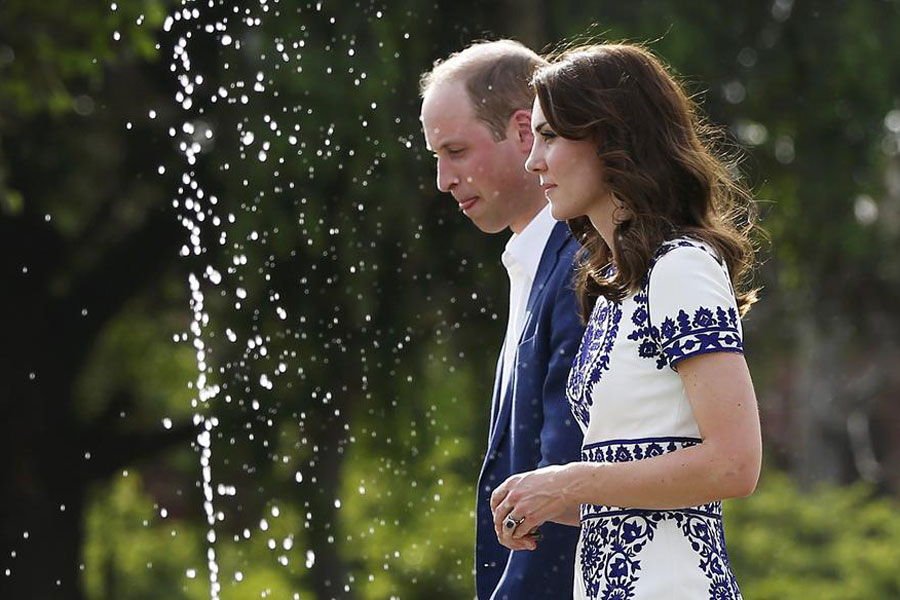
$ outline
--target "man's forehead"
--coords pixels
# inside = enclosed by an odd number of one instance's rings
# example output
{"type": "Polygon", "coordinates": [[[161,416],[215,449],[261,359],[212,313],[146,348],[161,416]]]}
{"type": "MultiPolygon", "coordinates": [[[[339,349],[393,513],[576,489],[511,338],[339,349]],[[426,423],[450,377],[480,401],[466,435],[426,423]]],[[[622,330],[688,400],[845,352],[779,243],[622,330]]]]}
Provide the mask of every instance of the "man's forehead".
{"type": "Polygon", "coordinates": [[[451,116],[455,118],[471,115],[472,111],[470,100],[463,82],[454,80],[436,83],[424,95],[421,110],[421,117],[428,117],[433,118],[440,115],[451,116]]]}
{"type": "Polygon", "coordinates": [[[452,82],[438,84],[427,92],[423,100],[419,119],[429,147],[433,144],[438,147],[451,143],[457,138],[471,136],[474,128],[484,126],[474,115],[467,95],[463,86],[452,82]]]}

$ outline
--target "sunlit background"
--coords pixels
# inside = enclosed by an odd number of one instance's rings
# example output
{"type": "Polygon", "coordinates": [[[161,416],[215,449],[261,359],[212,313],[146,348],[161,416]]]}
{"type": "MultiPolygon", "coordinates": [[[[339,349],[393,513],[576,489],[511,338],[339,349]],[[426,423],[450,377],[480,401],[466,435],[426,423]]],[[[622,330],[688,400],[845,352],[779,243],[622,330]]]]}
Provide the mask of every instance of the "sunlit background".
{"type": "Polygon", "coordinates": [[[883,599],[900,597],[900,42],[900,1],[831,1],[438,1],[138,0],[104,2],[8,0],[0,4],[0,447],[2,451],[0,593],[3,599],[471,598],[473,594],[474,488],[486,441],[490,388],[506,317],[506,279],[498,258],[507,236],[484,236],[434,188],[433,160],[421,141],[417,77],[436,60],[478,38],[514,37],[541,51],[577,39],[646,41],[664,59],[747,154],[743,166],[759,200],[769,241],[763,240],[762,300],[745,321],[747,351],[762,411],[766,451],[763,477],[755,496],[726,503],[726,532],[736,574],[747,599],[883,599]]]}

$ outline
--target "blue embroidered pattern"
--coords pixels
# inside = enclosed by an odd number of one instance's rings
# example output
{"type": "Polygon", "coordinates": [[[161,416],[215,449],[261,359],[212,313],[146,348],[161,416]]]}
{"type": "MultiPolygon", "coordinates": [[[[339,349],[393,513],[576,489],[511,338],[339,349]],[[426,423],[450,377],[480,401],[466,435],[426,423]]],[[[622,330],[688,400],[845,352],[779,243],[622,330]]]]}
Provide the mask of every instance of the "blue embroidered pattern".
{"type": "MultiPolygon", "coordinates": [[[[709,581],[708,593],[711,600],[739,600],[741,595],[731,569],[725,545],[721,516],[721,502],[715,502],[686,509],[661,511],[628,509],[595,505],[581,505],[582,537],[580,560],[583,581],[589,598],[608,600],[633,600],[641,565],[640,552],[653,539],[661,523],[672,521],[688,540],[699,558],[698,565],[709,581]]],[[[597,462],[625,462],[643,459],[700,444],[700,439],[669,437],[637,440],[615,440],[587,446],[582,450],[582,460],[597,462]]]]}
{"type": "Polygon", "coordinates": [[[715,308],[715,317],[712,309],[701,307],[696,310],[692,319],[684,310],[680,310],[676,318],[666,317],[660,327],[662,356],[660,358],[663,364],[673,365],[687,357],[710,352],[730,351],[743,352],[742,340],[738,328],[738,312],[732,307],[725,309],[720,306],[715,308]]]}
{"type": "Polygon", "coordinates": [[[650,321],[649,290],[650,278],[653,268],[662,256],[677,248],[688,247],[704,250],[721,265],[721,261],[702,244],[686,239],[679,239],[663,243],[655,254],[639,292],[635,296],[636,308],[631,318],[635,327],[627,338],[639,344],[639,357],[656,359],[656,368],[660,370],[667,366],[673,367],[679,361],[692,356],[710,352],[743,352],[742,340],[738,328],[738,316],[734,307],[698,307],[692,316],[682,309],[674,318],[667,316],[659,327],[654,327],[650,321]]]}
{"type": "Polygon", "coordinates": [[[591,391],[594,385],[601,379],[603,372],[609,369],[610,354],[617,336],[622,313],[620,304],[601,297],[597,300],[586,328],[567,382],[567,395],[573,414],[583,427],[587,427],[590,417],[590,408],[593,402],[591,391]]]}

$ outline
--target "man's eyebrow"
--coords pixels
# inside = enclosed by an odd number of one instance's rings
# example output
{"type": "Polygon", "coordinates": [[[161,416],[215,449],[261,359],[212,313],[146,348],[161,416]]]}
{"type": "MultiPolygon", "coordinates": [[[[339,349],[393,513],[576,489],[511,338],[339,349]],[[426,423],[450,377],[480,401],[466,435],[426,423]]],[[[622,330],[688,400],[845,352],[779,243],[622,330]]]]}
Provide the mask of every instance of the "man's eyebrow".
{"type": "Polygon", "coordinates": [[[450,146],[457,146],[463,144],[460,141],[451,139],[442,143],[438,149],[439,150],[443,150],[449,147],[450,146]]]}

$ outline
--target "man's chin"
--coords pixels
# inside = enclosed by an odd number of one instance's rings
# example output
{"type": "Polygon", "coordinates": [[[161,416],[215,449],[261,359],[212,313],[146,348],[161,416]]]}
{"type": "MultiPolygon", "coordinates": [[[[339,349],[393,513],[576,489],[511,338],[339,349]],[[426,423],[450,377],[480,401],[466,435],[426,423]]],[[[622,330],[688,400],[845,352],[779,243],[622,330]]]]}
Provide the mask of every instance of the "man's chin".
{"type": "Polygon", "coordinates": [[[508,225],[490,222],[486,222],[483,220],[477,220],[470,217],[470,219],[477,228],[482,232],[488,234],[496,234],[505,231],[508,227],[508,225]]]}

